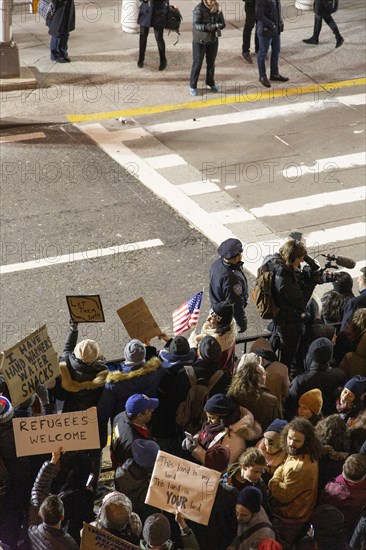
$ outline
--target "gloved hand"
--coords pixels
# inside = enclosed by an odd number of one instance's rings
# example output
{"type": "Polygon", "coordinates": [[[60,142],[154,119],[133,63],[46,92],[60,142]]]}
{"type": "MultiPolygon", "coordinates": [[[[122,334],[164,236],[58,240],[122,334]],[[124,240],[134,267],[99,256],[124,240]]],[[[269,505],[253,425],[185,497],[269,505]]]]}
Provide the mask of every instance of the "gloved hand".
{"type": "Polygon", "coordinates": [[[187,437],[183,440],[182,445],[182,449],[183,449],[189,452],[193,452],[194,450],[197,446],[197,441],[192,437],[187,437]]]}
{"type": "Polygon", "coordinates": [[[76,323],[71,317],[69,320],[69,326],[71,331],[74,332],[78,332],[78,323],[76,323]]]}
{"type": "Polygon", "coordinates": [[[216,24],[214,23],[207,23],[204,28],[205,28],[206,33],[207,32],[213,32],[217,30],[216,24]]]}
{"type": "Polygon", "coordinates": [[[224,28],[224,24],[222,23],[216,23],[216,30],[220,30],[224,28]]]}
{"type": "Polygon", "coordinates": [[[245,332],[247,329],[247,319],[245,316],[242,323],[240,327],[239,325],[238,332],[240,333],[245,332]]]}

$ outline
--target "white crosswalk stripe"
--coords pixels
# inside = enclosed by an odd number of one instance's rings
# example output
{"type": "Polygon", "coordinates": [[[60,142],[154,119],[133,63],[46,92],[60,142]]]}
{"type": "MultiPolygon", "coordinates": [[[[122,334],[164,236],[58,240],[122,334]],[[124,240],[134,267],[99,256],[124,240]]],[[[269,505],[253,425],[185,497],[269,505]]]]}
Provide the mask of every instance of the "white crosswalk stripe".
{"type": "MultiPolygon", "coordinates": [[[[139,130],[122,129],[114,134],[114,141],[108,138],[109,132],[99,124],[83,124],[79,126],[121,165],[131,162],[137,163],[139,168],[136,174],[142,183],[172,207],[207,237],[217,244],[230,237],[238,237],[244,244],[245,267],[255,275],[265,256],[278,250],[293,229],[303,232],[308,249],[323,253],[332,253],[337,249],[339,255],[348,256],[355,254],[356,268],[347,271],[356,278],[360,268],[366,264],[365,237],[366,233],[365,212],[366,186],[360,176],[366,160],[364,148],[364,129],[361,122],[361,113],[357,107],[365,104],[365,94],[342,95],[335,99],[281,104],[192,118],[161,123],[147,124],[139,130]],[[220,174],[221,160],[207,164],[214,165],[210,173],[204,174],[203,167],[190,162],[180,148],[178,153],[164,135],[179,132],[197,132],[197,138],[191,141],[199,143],[201,132],[211,128],[242,125],[244,137],[247,123],[277,119],[281,121],[281,133],[271,129],[268,133],[284,153],[284,163],[274,162],[273,177],[268,183],[268,192],[256,192],[256,181],[246,187],[247,192],[240,194],[241,184],[231,164],[224,166],[228,180],[220,174]],[[352,117],[347,128],[349,137],[343,150],[335,149],[332,140],[319,152],[316,148],[317,137],[314,133],[314,145],[307,150],[303,162],[295,149],[293,137],[299,134],[293,120],[300,115],[302,122],[329,112],[335,117],[350,112],[352,117]],[[144,157],[141,142],[146,136],[148,156],[144,157]],[[133,135],[139,136],[138,147],[134,148],[133,135]],[[287,131],[287,123],[292,129],[287,131]],[[329,168],[337,168],[330,173],[329,168]]],[[[297,148],[301,151],[301,141],[297,148]]]]}

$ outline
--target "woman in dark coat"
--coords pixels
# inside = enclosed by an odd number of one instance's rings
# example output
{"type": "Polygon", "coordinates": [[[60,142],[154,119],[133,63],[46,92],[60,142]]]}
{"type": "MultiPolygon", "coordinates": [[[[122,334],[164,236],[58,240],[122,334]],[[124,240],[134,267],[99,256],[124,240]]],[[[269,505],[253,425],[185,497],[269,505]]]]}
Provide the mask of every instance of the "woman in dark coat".
{"type": "Polygon", "coordinates": [[[69,33],[75,29],[75,11],[74,0],[56,0],[56,7],[54,15],[52,19],[46,23],[49,28],[49,33],[51,36],[50,48],[51,52],[51,60],[60,63],[66,63],[71,61],[68,55],[68,43],[69,33]]]}
{"type": "Polygon", "coordinates": [[[197,96],[197,84],[204,57],[206,56],[206,62],[207,66],[206,73],[206,85],[216,94],[219,90],[214,79],[215,64],[218,48],[218,38],[221,34],[221,30],[226,27],[223,14],[216,0],[201,0],[201,3],[196,6],[193,11],[193,41],[192,45],[193,53],[193,61],[190,79],[190,92],[192,96],[197,96]]]}
{"type": "Polygon", "coordinates": [[[139,50],[138,67],[142,68],[144,64],[145,54],[147,44],[147,40],[149,32],[149,28],[153,26],[156,41],[158,47],[160,60],[159,71],[165,70],[167,63],[165,48],[165,43],[163,35],[166,24],[166,18],[168,10],[168,4],[167,0],[142,0],[140,5],[138,19],[138,23],[140,27],[139,50]]]}
{"type": "Polygon", "coordinates": [[[338,9],[338,0],[314,0],[314,14],[315,14],[313,35],[308,39],[303,39],[303,43],[317,45],[319,42],[319,36],[322,26],[322,21],[325,21],[332,31],[336,38],[336,44],[335,48],[339,48],[344,42],[344,40],[339,31],[338,27],[333,18],[331,14],[336,12],[338,9]]]}

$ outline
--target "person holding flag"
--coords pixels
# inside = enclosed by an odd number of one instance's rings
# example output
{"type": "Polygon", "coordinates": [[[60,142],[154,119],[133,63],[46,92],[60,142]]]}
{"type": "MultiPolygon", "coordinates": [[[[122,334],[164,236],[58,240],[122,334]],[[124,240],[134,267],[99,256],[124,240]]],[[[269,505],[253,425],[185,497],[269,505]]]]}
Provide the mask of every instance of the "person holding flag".
{"type": "Polygon", "coordinates": [[[202,301],[203,291],[200,291],[185,302],[177,309],[172,313],[173,321],[173,328],[174,336],[178,336],[189,330],[191,328],[197,325],[202,301]]]}

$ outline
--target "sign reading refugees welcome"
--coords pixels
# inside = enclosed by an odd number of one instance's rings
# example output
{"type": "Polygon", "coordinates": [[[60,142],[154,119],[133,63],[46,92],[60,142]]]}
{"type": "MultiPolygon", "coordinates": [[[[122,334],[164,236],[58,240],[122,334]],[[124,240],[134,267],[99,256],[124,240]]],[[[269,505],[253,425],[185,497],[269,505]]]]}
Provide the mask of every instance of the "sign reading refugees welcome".
{"type": "Polygon", "coordinates": [[[69,451],[91,449],[95,449],[100,447],[99,433],[96,406],[83,411],[78,411],[44,416],[17,418],[13,419],[13,426],[17,457],[51,453],[60,447],[65,451],[69,451]]]}
{"type": "Polygon", "coordinates": [[[9,389],[12,405],[16,406],[22,403],[32,396],[36,391],[39,384],[47,384],[55,379],[60,373],[57,354],[48,335],[46,324],[15,345],[1,354],[1,372],[9,389]]]}
{"type": "Polygon", "coordinates": [[[124,325],[130,337],[138,339],[143,342],[147,342],[152,338],[161,334],[161,331],[158,325],[143,298],[141,297],[133,301],[117,310],[117,313],[124,325]]]}
{"type": "Polygon", "coordinates": [[[67,303],[72,320],[77,323],[87,323],[104,322],[105,320],[101,300],[99,295],[79,295],[75,296],[66,296],[67,303]]]}
{"type": "Polygon", "coordinates": [[[210,517],[220,478],[220,473],[159,450],[155,464],[145,502],[159,509],[174,513],[179,509],[185,517],[203,525],[207,525],[210,517]]]}
{"type": "Polygon", "coordinates": [[[102,550],[100,549],[109,550],[138,550],[138,547],[117,537],[105,530],[86,523],[84,521],[81,540],[80,550],[102,550]]]}

